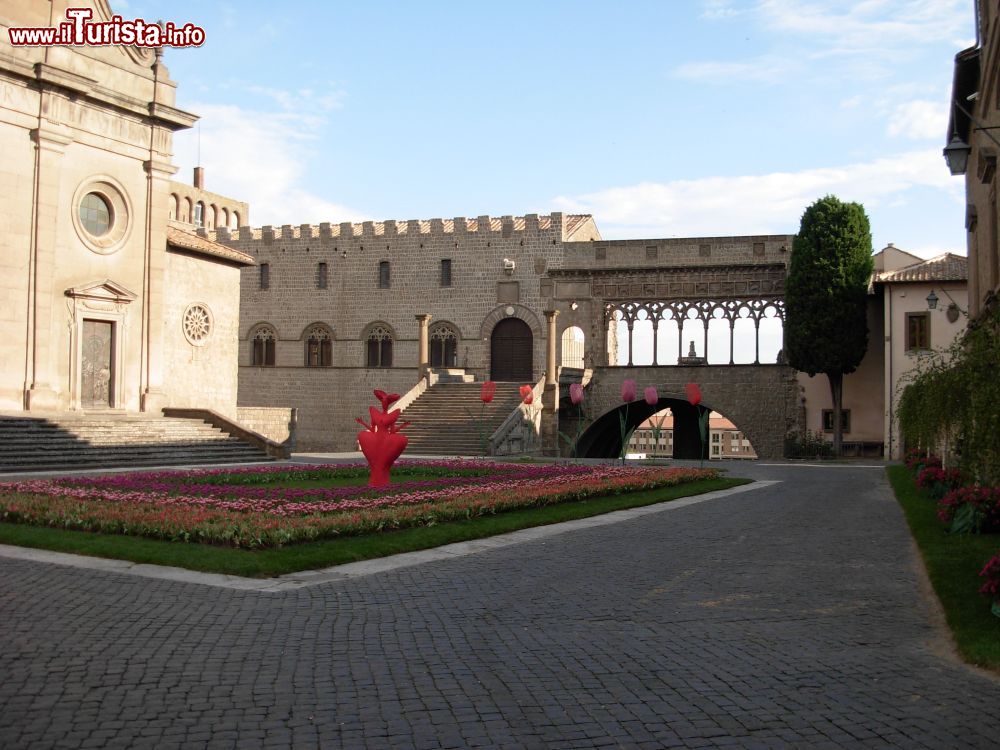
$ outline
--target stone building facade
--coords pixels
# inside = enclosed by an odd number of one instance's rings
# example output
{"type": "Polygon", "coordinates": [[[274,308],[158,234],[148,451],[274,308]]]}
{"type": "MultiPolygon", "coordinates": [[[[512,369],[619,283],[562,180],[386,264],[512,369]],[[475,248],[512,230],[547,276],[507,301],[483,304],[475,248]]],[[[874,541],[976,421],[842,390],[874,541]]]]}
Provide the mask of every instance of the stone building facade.
{"type": "Polygon", "coordinates": [[[956,54],[948,139],[968,156],[968,161],[953,168],[953,174],[964,174],[967,200],[966,225],[968,236],[969,317],[971,323],[997,309],[1000,290],[1000,211],[997,198],[998,185],[997,160],[1000,153],[1000,30],[1000,7],[995,0],[976,0],[976,45],[956,54]]]}
{"type": "MultiPolygon", "coordinates": [[[[591,215],[538,215],[328,224],[217,230],[211,237],[252,257],[258,265],[244,269],[241,282],[239,404],[249,406],[298,408],[297,442],[300,450],[354,450],[354,418],[365,411],[375,388],[406,394],[422,375],[421,362],[436,370],[459,370],[478,379],[513,381],[539,386],[545,374],[550,319],[555,358],[566,366],[588,369],[617,363],[618,331],[609,321],[607,305],[628,295],[645,300],[671,300],[663,309],[681,314],[680,301],[771,293],[780,303],[790,236],[603,241],[591,215]],[[421,356],[421,329],[425,330],[427,352],[421,356]]],[[[660,364],[677,364],[677,357],[669,356],[660,364]]]]}
{"type": "MultiPolygon", "coordinates": [[[[191,126],[198,117],[175,107],[175,87],[158,51],[133,47],[5,46],[0,47],[0,286],[0,410],[46,412],[81,410],[159,412],[165,406],[197,406],[236,416],[236,366],[240,268],[254,262],[247,255],[198,235],[189,226],[171,222],[172,133],[191,126]]],[[[0,36],[12,27],[46,27],[65,20],[67,8],[90,7],[95,21],[109,21],[113,14],[107,2],[11,0],[0,5],[0,36]]],[[[234,205],[242,221],[246,216],[246,204],[224,201],[230,222],[234,205]]]]}

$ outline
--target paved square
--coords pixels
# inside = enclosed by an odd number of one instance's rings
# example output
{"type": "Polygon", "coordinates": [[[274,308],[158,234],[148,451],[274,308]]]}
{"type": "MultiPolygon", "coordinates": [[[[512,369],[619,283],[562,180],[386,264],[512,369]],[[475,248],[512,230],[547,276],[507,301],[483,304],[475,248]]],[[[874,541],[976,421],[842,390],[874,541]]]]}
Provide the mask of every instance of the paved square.
{"type": "Polygon", "coordinates": [[[921,593],[910,536],[881,469],[747,465],[734,468],[779,484],[621,523],[597,526],[473,554],[279,593],[242,591],[0,557],[0,746],[7,748],[72,747],[297,747],[503,748],[846,747],[995,748],[1000,734],[1000,681],[958,664],[921,593]]]}

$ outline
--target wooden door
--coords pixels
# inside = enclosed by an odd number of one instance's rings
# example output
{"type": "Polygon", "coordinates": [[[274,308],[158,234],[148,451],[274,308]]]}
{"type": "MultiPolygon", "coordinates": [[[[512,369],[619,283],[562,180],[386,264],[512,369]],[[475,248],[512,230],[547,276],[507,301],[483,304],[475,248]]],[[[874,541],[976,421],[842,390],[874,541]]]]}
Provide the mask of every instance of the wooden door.
{"type": "Polygon", "coordinates": [[[86,408],[108,408],[113,406],[112,394],[113,370],[112,350],[113,332],[113,323],[105,321],[83,320],[83,327],[81,381],[81,407],[86,408]]]}
{"type": "Polygon", "coordinates": [[[514,381],[524,383],[531,383],[533,378],[532,362],[533,337],[530,327],[522,320],[515,318],[506,318],[494,327],[491,338],[491,379],[497,381],[514,381]]]}

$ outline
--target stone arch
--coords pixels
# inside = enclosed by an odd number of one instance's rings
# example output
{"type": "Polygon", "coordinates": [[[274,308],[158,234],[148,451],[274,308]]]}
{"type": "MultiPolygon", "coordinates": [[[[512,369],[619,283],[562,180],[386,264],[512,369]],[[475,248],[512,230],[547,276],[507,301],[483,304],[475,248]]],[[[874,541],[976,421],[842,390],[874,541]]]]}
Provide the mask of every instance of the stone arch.
{"type": "Polygon", "coordinates": [[[229,228],[229,213],[226,207],[221,207],[219,214],[219,220],[217,226],[220,228],[229,228]]]}
{"type": "Polygon", "coordinates": [[[270,367],[276,364],[276,346],[277,336],[275,328],[270,323],[259,323],[252,328],[248,336],[251,342],[251,366],[270,367]]]}
{"type": "Polygon", "coordinates": [[[586,335],[583,329],[578,325],[571,325],[564,328],[560,336],[560,366],[581,369],[585,368],[585,357],[586,335]]]}
{"type": "Polygon", "coordinates": [[[485,371],[488,375],[492,370],[492,363],[491,340],[494,329],[501,321],[511,318],[517,318],[527,325],[531,332],[532,340],[532,377],[528,380],[535,380],[534,373],[536,363],[542,362],[543,353],[541,347],[544,341],[543,330],[541,323],[535,313],[526,306],[516,303],[499,305],[486,315],[480,328],[480,337],[484,346],[485,360],[485,371]]]}
{"type": "Polygon", "coordinates": [[[179,218],[178,214],[180,209],[180,203],[178,195],[175,193],[171,193],[168,208],[168,218],[171,220],[178,220],[179,218]]]}
{"type": "Polygon", "coordinates": [[[233,210],[231,214],[230,221],[230,229],[234,230],[240,228],[240,216],[239,211],[233,210]]]}
{"type": "Polygon", "coordinates": [[[189,197],[185,197],[181,205],[182,213],[179,220],[185,223],[193,223],[192,215],[193,209],[193,205],[191,200],[189,197]]]}
{"type": "Polygon", "coordinates": [[[332,343],[334,339],[334,333],[332,328],[323,322],[314,322],[305,327],[300,338],[304,347],[304,362],[307,367],[328,367],[332,365],[332,343]]]}
{"type": "Polygon", "coordinates": [[[394,329],[387,323],[380,321],[375,321],[366,326],[361,338],[365,348],[365,367],[387,368],[392,366],[393,358],[393,348],[396,337],[394,329]]]}
{"type": "Polygon", "coordinates": [[[458,366],[458,347],[461,339],[458,326],[448,321],[443,320],[431,324],[428,331],[429,347],[429,359],[431,367],[453,368],[458,366]]]}

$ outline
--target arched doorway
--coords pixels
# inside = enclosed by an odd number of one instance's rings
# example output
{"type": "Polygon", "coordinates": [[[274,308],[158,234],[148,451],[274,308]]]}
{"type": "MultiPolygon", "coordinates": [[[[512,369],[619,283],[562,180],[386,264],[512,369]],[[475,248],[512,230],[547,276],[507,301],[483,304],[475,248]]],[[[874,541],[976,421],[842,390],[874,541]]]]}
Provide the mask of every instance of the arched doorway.
{"type": "Polygon", "coordinates": [[[562,367],[580,369],[584,369],[585,336],[583,330],[577,326],[573,326],[566,329],[563,333],[561,339],[561,353],[562,351],[561,363],[562,367]]]}
{"type": "Polygon", "coordinates": [[[533,378],[532,365],[533,337],[530,327],[522,320],[515,318],[507,318],[496,324],[491,335],[491,379],[497,381],[516,381],[524,383],[530,382],[533,378]]]}

